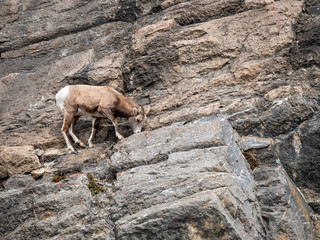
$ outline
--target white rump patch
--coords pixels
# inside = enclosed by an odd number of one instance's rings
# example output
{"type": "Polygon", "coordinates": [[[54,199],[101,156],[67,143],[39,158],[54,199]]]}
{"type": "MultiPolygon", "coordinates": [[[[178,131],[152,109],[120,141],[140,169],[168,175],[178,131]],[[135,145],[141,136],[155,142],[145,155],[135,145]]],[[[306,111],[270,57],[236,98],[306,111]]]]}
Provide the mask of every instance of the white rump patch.
{"type": "Polygon", "coordinates": [[[63,110],[64,104],[64,102],[69,92],[69,86],[67,86],[63,88],[56,94],[55,99],[56,97],[56,105],[62,110],[63,110]]]}

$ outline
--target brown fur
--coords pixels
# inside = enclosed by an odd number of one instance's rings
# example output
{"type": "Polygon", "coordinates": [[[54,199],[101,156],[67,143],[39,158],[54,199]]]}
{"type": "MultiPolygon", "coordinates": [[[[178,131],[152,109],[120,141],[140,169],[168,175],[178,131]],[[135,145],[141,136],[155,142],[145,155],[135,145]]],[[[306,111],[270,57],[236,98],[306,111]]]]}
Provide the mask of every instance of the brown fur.
{"type": "Polygon", "coordinates": [[[134,129],[136,125],[142,125],[146,117],[146,114],[142,106],[131,101],[114,89],[110,87],[106,86],[73,85],[69,86],[69,91],[63,102],[63,106],[64,122],[61,130],[65,138],[68,148],[75,152],[67,135],[68,131],[75,141],[75,142],[80,144],[81,146],[85,146],[74,134],[71,127],[76,123],[79,117],[84,115],[92,117],[94,119],[92,127],[92,133],[89,140],[89,146],[93,146],[92,139],[96,130],[95,128],[96,124],[95,120],[98,118],[108,118],[114,125],[116,132],[117,138],[123,138],[119,131],[116,117],[126,117],[134,129]]]}
{"type": "Polygon", "coordinates": [[[76,109],[81,109],[92,114],[96,112],[102,114],[104,109],[110,109],[113,114],[118,113],[116,117],[124,117],[128,118],[133,116],[133,108],[139,108],[139,105],[132,102],[125,97],[121,94],[112,88],[108,86],[100,86],[77,85],[70,86],[70,90],[68,99],[66,99],[68,104],[64,106],[73,111],[76,109]]]}

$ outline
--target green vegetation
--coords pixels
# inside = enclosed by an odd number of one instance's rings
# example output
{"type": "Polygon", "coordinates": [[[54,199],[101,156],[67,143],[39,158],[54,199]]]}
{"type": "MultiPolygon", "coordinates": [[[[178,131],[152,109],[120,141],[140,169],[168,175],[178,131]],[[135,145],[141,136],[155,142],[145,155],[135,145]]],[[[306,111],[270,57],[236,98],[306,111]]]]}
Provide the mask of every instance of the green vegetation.
{"type": "Polygon", "coordinates": [[[96,182],[97,181],[93,178],[92,174],[88,173],[87,175],[89,182],[88,186],[93,196],[94,195],[95,195],[99,193],[100,192],[104,192],[104,189],[102,185],[96,182]]]}
{"type": "Polygon", "coordinates": [[[52,179],[52,182],[56,182],[56,183],[61,181],[62,180],[63,180],[67,177],[65,175],[61,175],[63,176],[56,174],[58,175],[54,175],[52,179]]]}

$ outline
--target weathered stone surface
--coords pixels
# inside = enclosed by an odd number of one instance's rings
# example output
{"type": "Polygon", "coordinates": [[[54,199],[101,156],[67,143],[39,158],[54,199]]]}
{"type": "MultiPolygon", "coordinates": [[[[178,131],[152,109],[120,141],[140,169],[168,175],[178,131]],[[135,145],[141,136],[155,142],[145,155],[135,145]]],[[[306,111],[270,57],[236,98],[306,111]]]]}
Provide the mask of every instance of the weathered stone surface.
{"type": "Polygon", "coordinates": [[[291,95],[291,96],[266,103],[265,107],[270,108],[265,111],[261,111],[257,109],[252,109],[250,116],[245,112],[240,112],[230,116],[229,119],[232,123],[233,127],[241,133],[239,134],[249,135],[247,134],[265,137],[274,137],[292,132],[296,128],[305,121],[312,118],[319,109],[317,101],[309,99],[301,95],[291,95]]]}
{"type": "Polygon", "coordinates": [[[55,160],[64,155],[68,154],[68,151],[66,149],[62,149],[52,148],[51,149],[47,149],[39,156],[41,160],[42,163],[49,162],[51,162],[55,160]]]}
{"type": "Polygon", "coordinates": [[[261,138],[255,137],[241,137],[239,142],[240,148],[244,151],[250,150],[252,149],[256,149],[265,148],[271,145],[273,141],[272,139],[261,138]]]}
{"type": "Polygon", "coordinates": [[[44,174],[52,174],[53,172],[53,170],[48,168],[42,168],[35,170],[31,172],[31,176],[35,179],[37,179],[44,176],[44,174]]]}
{"type": "Polygon", "coordinates": [[[113,228],[112,224],[108,219],[108,211],[103,209],[106,209],[109,201],[107,196],[102,196],[110,193],[109,192],[101,193],[96,196],[92,196],[90,191],[87,186],[88,182],[86,174],[70,175],[64,180],[58,183],[51,182],[53,175],[48,175],[41,180],[23,189],[11,189],[1,192],[0,197],[0,235],[1,239],[97,239],[114,239],[113,228]]]}
{"type": "Polygon", "coordinates": [[[84,30],[97,25],[111,21],[115,18],[115,16],[117,5],[117,1],[88,1],[73,0],[66,3],[62,3],[59,1],[46,1],[46,0],[37,2],[27,1],[28,2],[18,1],[13,2],[9,0],[4,0],[1,17],[1,46],[0,51],[2,52],[11,49],[16,49],[42,41],[45,41],[65,34],[84,30]],[[15,19],[19,18],[19,21],[13,21],[15,19]],[[24,24],[29,21],[32,24],[24,24]],[[13,30],[16,34],[12,34],[13,30]]]}
{"type": "Polygon", "coordinates": [[[35,180],[29,175],[17,174],[16,174],[12,176],[6,181],[5,181],[3,185],[5,189],[16,189],[29,187],[33,184],[35,180]]]}
{"type": "Polygon", "coordinates": [[[280,158],[288,172],[289,175],[297,185],[305,193],[307,201],[308,201],[313,209],[318,213],[320,213],[319,202],[320,193],[319,174],[319,161],[318,161],[320,152],[319,149],[320,144],[319,140],[320,126],[320,115],[318,114],[308,121],[306,121],[302,124],[292,133],[283,138],[281,142],[279,142],[278,147],[279,151],[276,152],[277,156],[280,158]]]}
{"type": "MultiPolygon", "coordinates": [[[[82,83],[99,85],[110,84],[118,89],[127,91],[141,102],[152,106],[152,115],[149,122],[149,127],[154,128],[180,121],[189,121],[205,115],[216,113],[233,113],[248,109],[267,110],[262,108],[266,91],[273,90],[279,86],[292,83],[287,76],[277,76],[277,71],[285,75],[287,57],[284,49],[295,39],[292,25],[300,12],[302,1],[241,1],[237,0],[223,1],[208,0],[204,2],[192,1],[119,1],[118,7],[116,1],[98,1],[87,3],[73,1],[69,4],[54,3],[32,4],[24,3],[20,6],[23,10],[22,17],[29,20],[30,29],[42,29],[33,34],[47,34],[46,41],[29,41],[33,36],[29,34],[12,36],[3,45],[1,65],[4,69],[0,73],[2,88],[1,93],[3,104],[1,110],[5,117],[0,126],[4,135],[0,137],[8,144],[16,143],[20,144],[18,134],[36,145],[50,145],[53,141],[57,144],[63,141],[59,131],[61,118],[52,101],[55,93],[66,84],[82,83]],[[115,22],[107,19],[117,19],[116,15],[124,17],[132,13],[140,19],[132,23],[115,22]],[[44,22],[40,20],[53,11],[52,26],[41,27],[44,22]],[[73,21],[86,11],[90,11],[76,27],[73,21]],[[19,40],[23,41],[23,47],[18,44],[19,40]],[[86,24],[90,18],[93,25],[86,24]],[[95,22],[100,17],[102,21],[95,22]],[[59,21],[65,21],[62,26],[59,21]],[[17,104],[16,99],[22,99],[17,104]],[[32,133],[24,134],[27,130],[32,133]],[[27,108],[25,102],[29,103],[27,108]]],[[[7,25],[1,32],[5,36],[8,28],[23,28],[25,21],[16,21],[7,25]]],[[[12,3],[8,3],[4,9],[4,19],[12,8],[15,15],[21,10],[12,3]]]]}
{"type": "Polygon", "coordinates": [[[257,185],[257,195],[256,195],[263,210],[263,217],[265,221],[268,235],[266,239],[317,239],[313,229],[313,222],[310,215],[310,208],[305,201],[297,188],[294,186],[289,177],[281,165],[277,167],[271,167],[255,168],[254,175],[257,185]]]}
{"type": "Polygon", "coordinates": [[[204,148],[212,146],[222,146],[230,143],[235,136],[231,127],[224,121],[219,122],[212,122],[214,123],[203,122],[193,124],[189,124],[184,127],[174,126],[153,131],[152,136],[148,131],[136,134],[134,138],[129,138],[122,141],[114,147],[115,154],[111,158],[111,163],[110,167],[118,171],[134,167],[138,165],[154,163],[168,158],[168,154],[177,151],[187,151],[193,149],[204,148]]]}
{"type": "Polygon", "coordinates": [[[313,227],[318,223],[310,215],[310,211],[282,168],[270,169],[264,165],[252,174],[250,168],[237,143],[240,139],[226,119],[213,117],[201,119],[184,125],[178,124],[168,127],[133,135],[115,145],[110,159],[106,159],[101,162],[91,162],[97,165],[86,165],[85,171],[98,173],[102,176],[116,176],[116,180],[101,180],[105,192],[92,196],[88,187],[88,180],[85,174],[72,172],[73,159],[87,159],[90,153],[96,159],[105,152],[101,149],[82,150],[77,154],[57,156],[55,168],[60,168],[59,174],[66,174],[66,178],[58,183],[51,183],[53,175],[44,175],[42,179],[21,188],[5,188],[1,193],[0,205],[1,213],[0,224],[1,228],[0,236],[4,239],[22,238],[45,239],[49,238],[58,239],[82,238],[99,239],[191,239],[195,238],[210,239],[271,239],[279,237],[310,239],[314,237],[313,227]],[[4,220],[10,215],[10,221],[4,220]],[[67,165],[62,164],[65,160],[67,165]]]}
{"type": "MultiPolygon", "coordinates": [[[[264,207],[264,199],[268,199],[279,208],[268,208],[272,213],[261,212],[262,219],[268,218],[263,227],[266,239],[281,238],[319,238],[319,174],[318,131],[320,94],[319,1],[275,0],[140,0],[49,1],[45,0],[37,1],[5,0],[0,2],[0,145],[11,146],[33,145],[42,164],[51,170],[70,174],[92,168],[100,176],[115,177],[126,179],[127,171],[144,166],[149,171],[145,164],[157,167],[181,150],[192,154],[211,148],[224,148],[227,137],[208,138],[208,143],[198,141],[199,136],[194,136],[190,125],[185,126],[191,131],[184,133],[177,131],[178,135],[166,136],[171,130],[160,128],[179,122],[174,128],[181,129],[183,125],[204,116],[221,115],[229,120],[232,126],[239,134],[237,143],[251,161],[256,161],[260,167],[253,170],[272,175],[276,179],[287,175],[280,169],[279,160],[290,177],[301,190],[312,209],[306,209],[311,218],[299,216],[301,212],[291,201],[288,205],[278,199],[297,199],[287,181],[269,180],[273,182],[281,182],[270,200],[268,193],[261,190],[259,181],[254,177],[260,193],[255,204],[264,207]],[[96,140],[98,148],[94,150],[80,149],[78,155],[63,154],[65,145],[61,132],[62,116],[54,105],[54,96],[59,89],[68,84],[110,85],[145,106],[151,105],[151,112],[146,128],[162,136],[161,140],[144,134],[130,138],[115,147],[115,153],[100,165],[101,160],[108,157],[112,152],[110,147],[117,141],[112,126],[107,121],[101,122],[96,140]],[[186,147],[182,150],[171,139],[179,136],[179,141],[186,147]],[[310,234],[308,221],[313,223],[315,235],[310,234]],[[277,220],[284,227],[276,230],[277,220]],[[296,217],[300,225],[291,220],[296,217]],[[145,144],[146,139],[153,147],[145,144]],[[278,218],[285,211],[284,218],[278,218]],[[121,151],[122,145],[127,151],[121,151]],[[60,149],[55,152],[49,149],[60,149]],[[121,158],[121,153],[127,160],[121,158]]],[[[81,120],[74,127],[81,140],[89,139],[91,123],[81,120]]],[[[194,223],[188,227],[189,238],[212,237],[208,231],[201,232],[194,223]]],[[[120,120],[121,132],[126,136],[132,135],[126,122],[120,120]]],[[[172,213],[175,207],[166,202],[156,214],[160,215],[166,212],[167,207],[172,213]]],[[[214,206],[219,204],[216,200],[208,201],[212,213],[220,214],[214,206]]],[[[141,226],[152,232],[152,223],[148,214],[144,220],[149,224],[141,226]]],[[[194,208],[197,204],[184,200],[180,207],[194,208]]],[[[121,237],[126,238],[127,225],[123,222],[121,237]]],[[[132,203],[129,211],[136,211],[139,206],[132,203]]],[[[63,239],[64,235],[52,234],[53,238],[63,239]]],[[[202,209],[197,209],[208,219],[209,215],[202,209]]],[[[188,190],[180,189],[176,192],[187,194],[188,190]]],[[[204,201],[188,196],[200,204],[204,201]]],[[[5,181],[16,181],[0,179],[0,186],[5,181]]],[[[181,214],[175,219],[182,219],[185,215],[181,214]]],[[[87,238],[77,234],[74,238],[87,238]]],[[[163,174],[170,170],[163,167],[163,174]]],[[[132,218],[136,224],[141,220],[132,218]]],[[[207,222],[210,226],[215,223],[207,222]]],[[[146,202],[153,200],[146,198],[146,202]]]]}
{"type": "MultiPolygon", "coordinates": [[[[249,101],[243,101],[248,96],[261,95],[261,85],[269,85],[263,80],[259,81],[260,77],[268,74],[264,72],[275,60],[274,54],[293,40],[294,34],[291,29],[294,20],[301,11],[301,2],[280,1],[266,6],[264,10],[254,10],[222,18],[205,21],[200,24],[196,24],[185,27],[173,23],[171,19],[145,26],[136,31],[133,36],[132,57],[130,62],[133,68],[125,82],[128,89],[133,89],[137,87],[152,86],[146,88],[145,94],[150,96],[154,117],[149,125],[156,127],[177,121],[189,120],[200,116],[215,113],[235,112],[256,107],[263,99],[254,97],[249,101]],[[288,11],[288,14],[283,14],[283,11],[288,11]]],[[[285,61],[284,57],[279,57],[278,61],[285,61]]],[[[189,7],[194,8],[191,3],[189,7]]]]}
{"type": "Polygon", "coordinates": [[[110,168],[117,171],[112,219],[115,220],[117,238],[122,239],[147,239],[158,236],[154,239],[178,239],[186,237],[190,239],[196,238],[207,239],[278,239],[282,237],[304,239],[313,238],[313,223],[310,217],[308,207],[289,179],[284,170],[270,169],[266,166],[254,172],[255,181],[250,172],[249,167],[236,143],[239,139],[226,120],[207,121],[203,120],[182,126],[174,126],[134,135],[115,146],[116,153],[111,157],[110,168]],[[191,139],[191,134],[196,138],[191,139]]]}
{"type": "Polygon", "coordinates": [[[20,146],[16,147],[0,146],[0,178],[3,178],[11,176],[15,174],[28,173],[40,167],[40,163],[38,157],[35,155],[33,146],[20,146]]]}
{"type": "Polygon", "coordinates": [[[88,149],[84,148],[80,148],[77,154],[70,154],[70,151],[66,150],[66,148],[60,149],[48,149],[41,157],[41,162],[43,163],[43,167],[44,174],[51,173],[55,173],[59,175],[62,175],[78,173],[83,171],[87,168],[91,168],[99,163],[110,155],[110,146],[103,144],[98,144],[93,148],[88,149]],[[43,156],[46,161],[43,161],[43,156]],[[51,160],[47,159],[50,158],[51,160]]]}

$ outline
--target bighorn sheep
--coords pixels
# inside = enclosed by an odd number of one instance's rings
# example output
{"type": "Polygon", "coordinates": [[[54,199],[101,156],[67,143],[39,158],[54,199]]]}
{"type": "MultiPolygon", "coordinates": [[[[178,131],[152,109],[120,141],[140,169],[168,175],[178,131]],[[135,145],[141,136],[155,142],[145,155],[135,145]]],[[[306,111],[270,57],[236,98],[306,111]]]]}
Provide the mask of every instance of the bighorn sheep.
{"type": "Polygon", "coordinates": [[[72,145],[67,134],[69,132],[75,143],[76,143],[83,147],[87,146],[73,133],[73,126],[81,116],[88,116],[92,118],[92,130],[88,141],[89,147],[94,147],[92,142],[96,131],[96,121],[100,118],[108,118],[114,125],[117,138],[122,139],[123,137],[119,132],[117,121],[117,117],[123,117],[127,118],[134,132],[137,133],[141,131],[143,125],[146,120],[146,116],[150,110],[150,108],[145,112],[143,107],[129,100],[121,94],[111,87],[105,86],[73,85],[62,88],[56,95],[55,98],[56,105],[60,108],[64,116],[63,125],[61,129],[63,135],[68,149],[74,152],[76,151],[72,145]]]}

